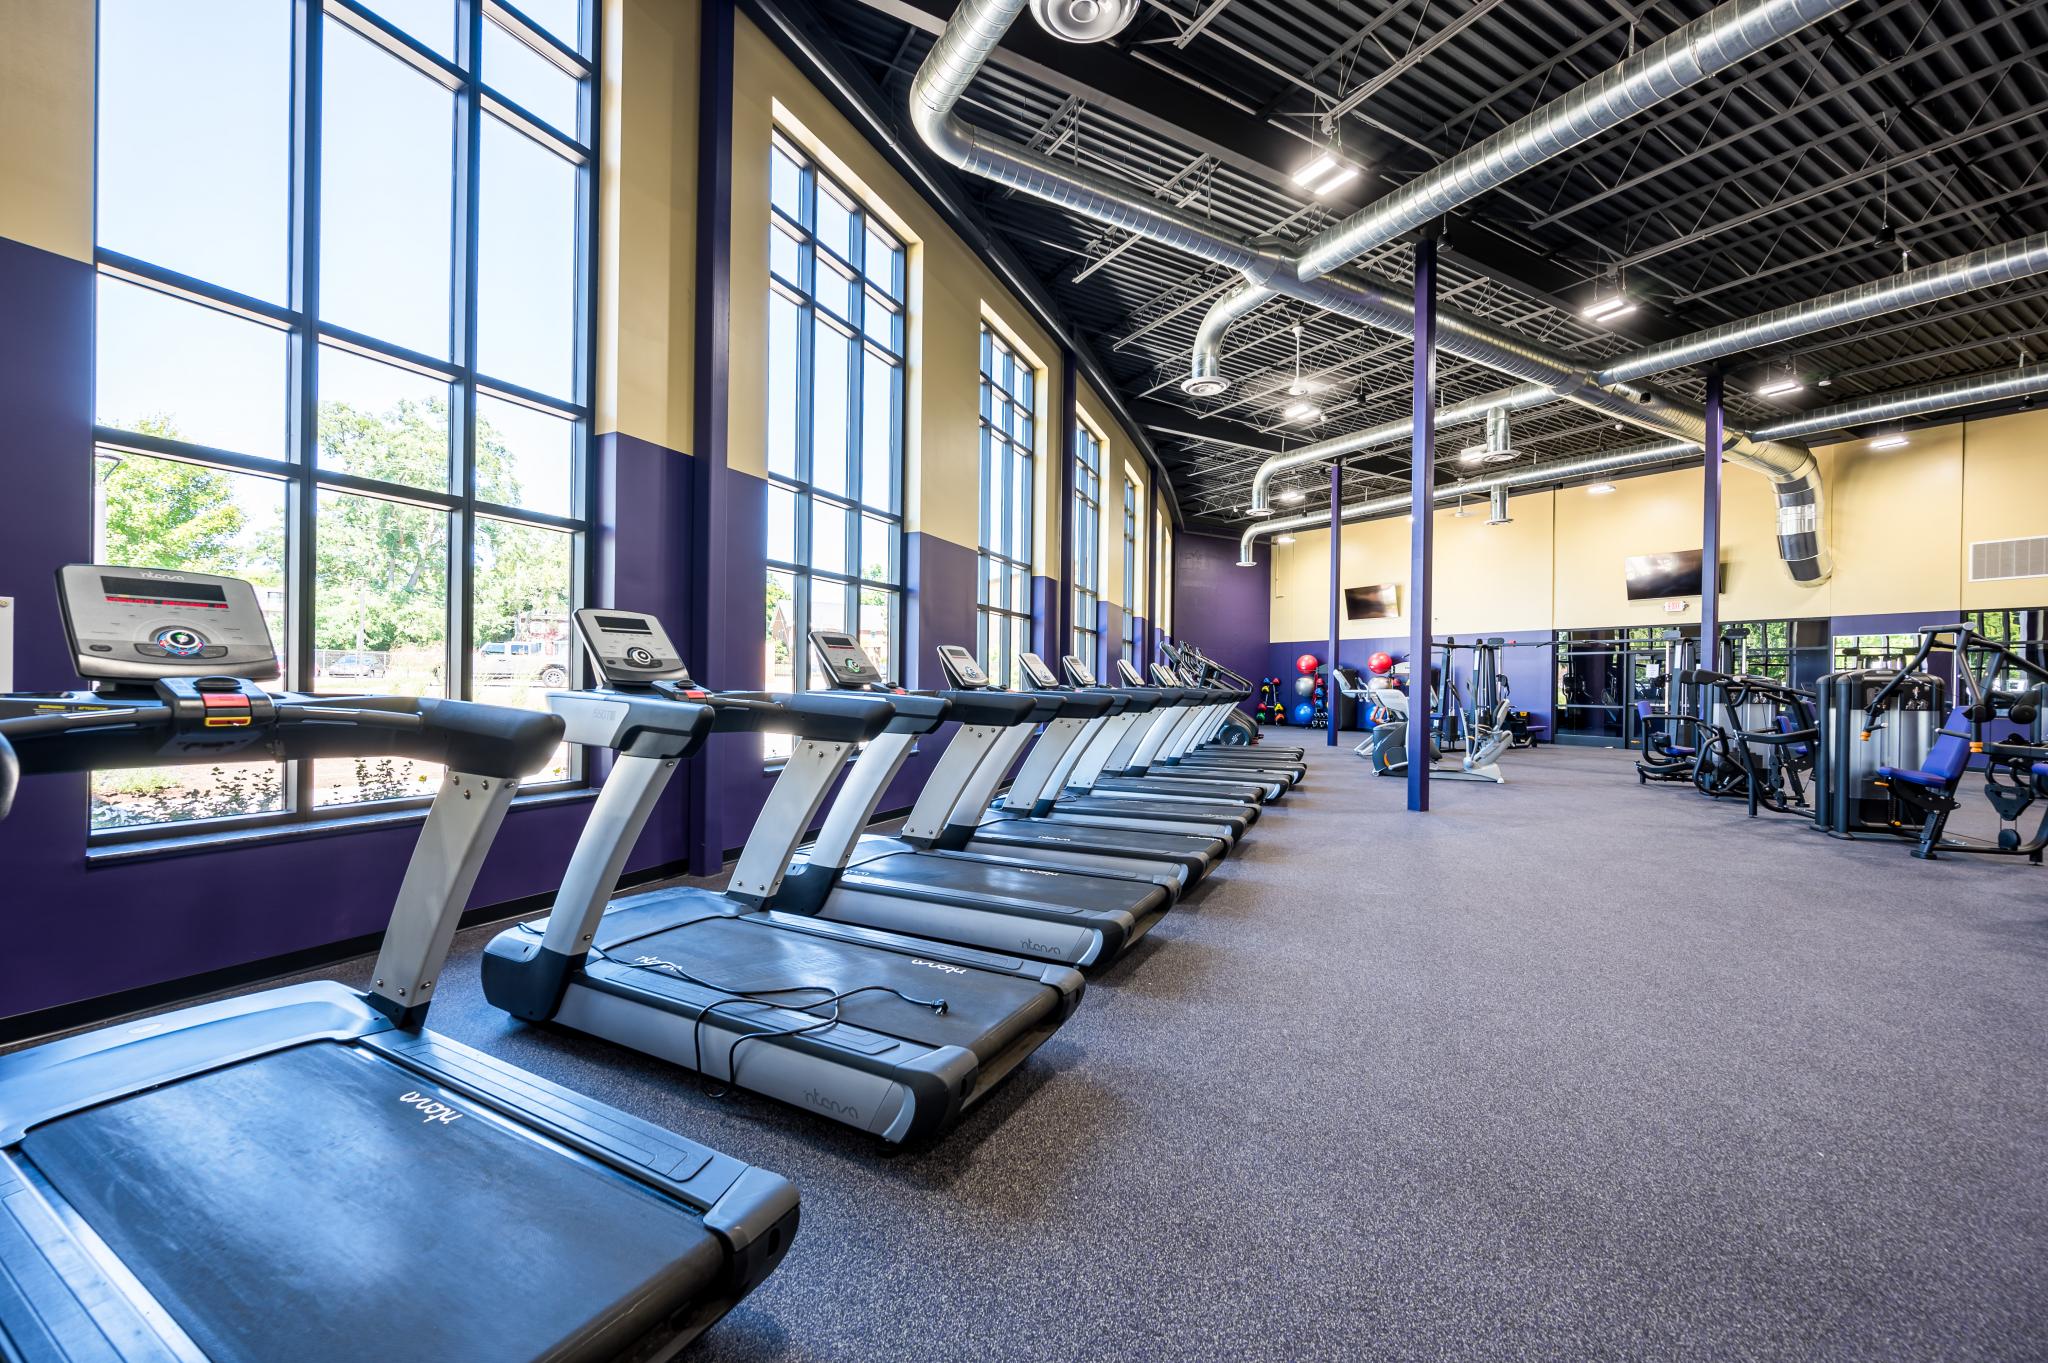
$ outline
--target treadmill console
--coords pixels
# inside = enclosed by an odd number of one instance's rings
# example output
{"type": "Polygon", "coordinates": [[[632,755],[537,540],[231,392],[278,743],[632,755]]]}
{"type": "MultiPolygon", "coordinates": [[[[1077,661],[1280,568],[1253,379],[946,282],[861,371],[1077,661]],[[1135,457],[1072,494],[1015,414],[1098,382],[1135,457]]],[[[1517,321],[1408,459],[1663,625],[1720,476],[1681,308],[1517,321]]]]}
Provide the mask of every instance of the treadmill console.
{"type": "Polygon", "coordinates": [[[861,690],[882,685],[882,676],[857,640],[844,632],[814,629],[809,632],[810,643],[836,689],[861,690]]]}
{"type": "Polygon", "coordinates": [[[1156,683],[1160,685],[1172,688],[1181,688],[1185,685],[1172,670],[1163,664],[1154,662],[1151,666],[1151,671],[1156,683]]]}
{"type": "Polygon", "coordinates": [[[1119,658],[1117,664],[1122,684],[1128,687],[1143,687],[1145,683],[1142,676],[1129,660],[1119,658]]]}
{"type": "Polygon", "coordinates": [[[68,565],[58,575],[60,605],[79,675],[86,678],[149,682],[162,678],[226,677],[262,682],[279,677],[279,664],[255,588],[240,579],[206,573],[98,565],[68,565]]]}
{"type": "Polygon", "coordinates": [[[1061,689],[1059,681],[1038,655],[1030,651],[1019,654],[1019,662],[1026,676],[1035,689],[1061,689]]]}
{"type": "Polygon", "coordinates": [[[1062,661],[1063,666],[1075,685],[1082,687],[1093,687],[1097,685],[1097,680],[1093,671],[1078,655],[1063,655],[1062,661]]]}
{"type": "Polygon", "coordinates": [[[695,686],[686,666],[656,616],[642,612],[592,608],[575,611],[575,623],[601,682],[616,686],[646,686],[656,682],[674,682],[686,688],[695,686]]]}
{"type": "Polygon", "coordinates": [[[937,650],[943,670],[953,686],[958,689],[979,689],[989,687],[991,683],[970,651],[957,645],[940,645],[937,650]]]}

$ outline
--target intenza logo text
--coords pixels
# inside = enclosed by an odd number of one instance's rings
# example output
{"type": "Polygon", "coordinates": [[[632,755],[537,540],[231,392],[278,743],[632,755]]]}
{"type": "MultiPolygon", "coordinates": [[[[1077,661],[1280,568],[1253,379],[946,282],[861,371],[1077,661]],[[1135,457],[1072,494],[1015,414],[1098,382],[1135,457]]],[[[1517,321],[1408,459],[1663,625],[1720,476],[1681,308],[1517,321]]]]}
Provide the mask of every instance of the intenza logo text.
{"type": "Polygon", "coordinates": [[[1060,949],[1051,944],[1038,942],[1026,936],[1021,942],[1021,948],[1026,951],[1047,954],[1055,954],[1060,949]]]}
{"type": "Polygon", "coordinates": [[[450,1106],[415,1091],[402,1095],[400,1103],[413,1108],[422,1114],[421,1121],[448,1124],[460,1119],[462,1114],[450,1106]]]}
{"type": "Polygon", "coordinates": [[[156,580],[172,582],[180,582],[185,580],[181,574],[167,572],[147,570],[141,570],[137,575],[148,580],[156,580]]]}
{"type": "Polygon", "coordinates": [[[815,1089],[805,1091],[804,1097],[807,1103],[823,1111],[834,1115],[857,1119],[860,1115],[857,1109],[851,1104],[837,1102],[815,1089]]]}
{"type": "Polygon", "coordinates": [[[968,973],[966,968],[937,962],[921,958],[913,958],[912,964],[958,975],[964,975],[968,973]]]}

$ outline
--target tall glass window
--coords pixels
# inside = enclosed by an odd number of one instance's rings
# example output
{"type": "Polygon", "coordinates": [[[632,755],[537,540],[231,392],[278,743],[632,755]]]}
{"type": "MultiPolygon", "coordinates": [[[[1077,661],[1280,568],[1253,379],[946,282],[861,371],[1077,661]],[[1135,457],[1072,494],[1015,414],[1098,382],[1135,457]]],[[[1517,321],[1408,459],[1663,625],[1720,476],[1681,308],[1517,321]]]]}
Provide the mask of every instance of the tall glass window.
{"type": "Polygon", "coordinates": [[[1170,639],[1173,631],[1173,548],[1172,533],[1166,508],[1162,506],[1155,509],[1153,550],[1155,565],[1151,624],[1160,635],[1170,639]]]}
{"type": "Polygon", "coordinates": [[[1030,649],[1032,552],[1035,474],[1037,376],[1031,363],[985,323],[980,330],[979,420],[980,436],[980,566],[978,590],[978,649],[984,669],[999,685],[1020,685],[1018,655],[1030,649]]]}
{"type": "MultiPolygon", "coordinates": [[[[287,685],[315,692],[452,696],[535,707],[578,672],[568,628],[586,564],[594,192],[593,3],[553,0],[542,8],[395,0],[216,0],[206,5],[100,0],[97,87],[96,554],[105,561],[226,573],[254,581],[268,611],[287,685]]],[[[155,836],[170,822],[294,822],[431,796],[439,771],[413,761],[323,761],[96,774],[91,824],[103,838],[155,836]]],[[[574,775],[567,749],[528,786],[574,775]]]]}
{"type": "MultiPolygon", "coordinates": [[[[769,291],[765,640],[768,686],[797,691],[825,683],[814,675],[805,634],[813,627],[854,633],[887,680],[900,681],[906,256],[905,248],[854,196],[793,143],[777,134],[770,147],[770,278],[769,291]]],[[[768,736],[764,752],[773,760],[791,751],[787,737],[768,736]]]]}
{"type": "Polygon", "coordinates": [[[1074,475],[1072,592],[1073,600],[1072,651],[1092,668],[1100,668],[1101,633],[1098,607],[1100,598],[1102,539],[1101,519],[1103,440],[1084,422],[1076,423],[1076,462],[1074,475]]]}
{"type": "Polygon", "coordinates": [[[1138,518],[1139,490],[1137,484],[1127,473],[1124,480],[1122,527],[1122,628],[1121,657],[1135,665],[1138,657],[1137,586],[1139,556],[1138,545],[1138,518]]]}

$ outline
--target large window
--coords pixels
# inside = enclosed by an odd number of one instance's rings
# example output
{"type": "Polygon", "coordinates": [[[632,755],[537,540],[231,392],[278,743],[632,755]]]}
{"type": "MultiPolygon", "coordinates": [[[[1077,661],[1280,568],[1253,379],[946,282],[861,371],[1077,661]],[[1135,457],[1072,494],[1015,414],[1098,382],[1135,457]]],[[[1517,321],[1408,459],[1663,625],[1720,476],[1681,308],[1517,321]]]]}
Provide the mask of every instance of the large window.
{"type": "Polygon", "coordinates": [[[1073,608],[1072,651],[1092,668],[1099,668],[1101,659],[1099,607],[1101,580],[1102,531],[1101,521],[1103,440],[1085,422],[1077,422],[1075,437],[1076,456],[1074,474],[1072,590],[1073,608]]]}
{"type": "Polygon", "coordinates": [[[1020,685],[1019,655],[1030,649],[1033,514],[1035,493],[1036,375],[1032,363],[984,323],[980,339],[980,567],[978,593],[978,650],[986,673],[1002,685],[1020,685]]]}
{"type": "MultiPolygon", "coordinates": [[[[766,647],[769,688],[800,691],[816,684],[805,636],[811,627],[853,631],[887,679],[900,681],[901,539],[905,389],[904,377],[906,254],[903,245],[815,161],[778,134],[770,147],[770,254],[768,380],[766,647]]],[[[765,751],[772,760],[791,750],[787,737],[768,736],[765,751]]]]}
{"type": "Polygon", "coordinates": [[[1830,668],[1832,661],[1827,620],[1816,619],[1755,621],[1723,626],[1724,646],[1730,642],[1725,636],[1735,635],[1733,665],[1738,672],[1768,678],[1809,690],[1830,668]]]}
{"type": "Polygon", "coordinates": [[[1151,625],[1160,635],[1171,639],[1173,628],[1173,539],[1167,511],[1163,505],[1155,510],[1153,551],[1155,564],[1151,625]]]}
{"type": "MultiPolygon", "coordinates": [[[[103,560],[236,574],[258,585],[290,686],[316,692],[434,694],[533,707],[577,672],[566,626],[579,596],[585,553],[594,184],[590,0],[550,0],[509,8],[386,0],[216,0],[206,5],[101,0],[98,49],[95,553],[103,560]]],[[[92,826],[114,836],[155,836],[166,823],[223,818],[277,822],[360,812],[366,805],[431,796],[438,771],[421,763],[340,760],[97,774],[93,781],[92,826]]],[[[566,749],[530,785],[573,776],[566,749]]]]}
{"type": "Polygon", "coordinates": [[[1136,482],[1127,472],[1124,481],[1122,528],[1122,631],[1121,656],[1135,666],[1138,660],[1137,581],[1139,558],[1139,541],[1138,518],[1139,490],[1136,482]]]}

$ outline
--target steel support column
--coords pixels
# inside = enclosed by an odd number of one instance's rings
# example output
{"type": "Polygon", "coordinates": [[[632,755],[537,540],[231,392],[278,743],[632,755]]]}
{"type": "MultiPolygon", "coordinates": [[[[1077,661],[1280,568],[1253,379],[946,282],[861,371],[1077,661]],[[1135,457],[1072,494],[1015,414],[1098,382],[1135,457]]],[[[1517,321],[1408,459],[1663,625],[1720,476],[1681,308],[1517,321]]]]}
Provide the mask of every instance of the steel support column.
{"type": "MultiPolygon", "coordinates": [[[[1407,805],[1412,812],[1428,811],[1431,725],[1430,681],[1432,610],[1433,506],[1435,447],[1435,410],[1437,242],[1428,234],[1416,242],[1414,260],[1413,432],[1411,442],[1411,493],[1412,497],[1411,562],[1408,609],[1410,682],[1407,739],[1407,805]]],[[[1333,517],[1333,542],[1338,529],[1333,517]]]]}
{"type": "Polygon", "coordinates": [[[1325,690],[1327,717],[1326,745],[1334,747],[1339,743],[1339,710],[1336,672],[1340,631],[1341,585],[1341,526],[1334,510],[1342,505],[1342,463],[1340,459],[1332,461],[1330,475],[1330,496],[1333,515],[1330,530],[1330,590],[1325,690]]]}
{"type": "Polygon", "coordinates": [[[1719,613],[1719,561],[1721,526],[1724,429],[1723,376],[1717,368],[1706,375],[1702,549],[1701,666],[1712,668],[1718,659],[1719,613]]]}

